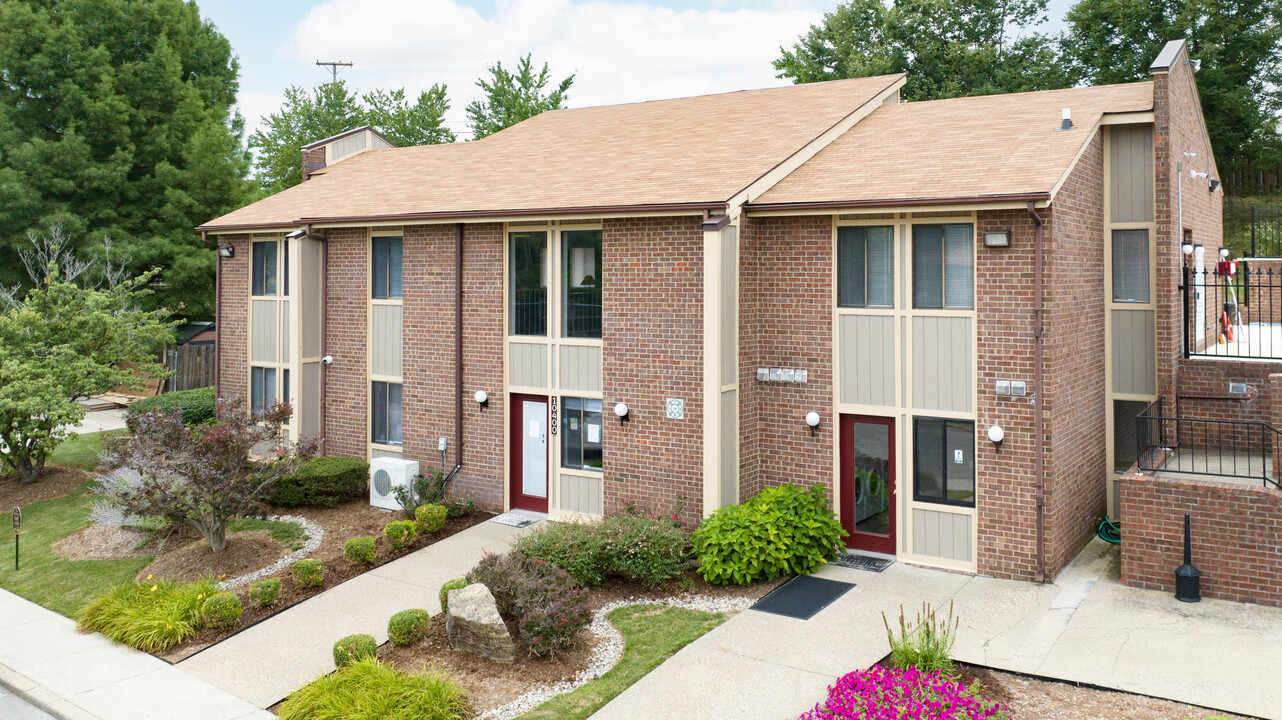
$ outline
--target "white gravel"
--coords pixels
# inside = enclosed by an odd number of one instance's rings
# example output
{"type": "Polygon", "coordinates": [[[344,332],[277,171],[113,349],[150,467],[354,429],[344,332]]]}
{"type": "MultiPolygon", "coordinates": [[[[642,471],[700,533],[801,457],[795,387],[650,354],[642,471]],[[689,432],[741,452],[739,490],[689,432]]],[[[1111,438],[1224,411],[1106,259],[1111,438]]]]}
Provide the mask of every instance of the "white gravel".
{"type": "Polygon", "coordinates": [[[314,552],[320,545],[323,539],[324,531],[322,527],[304,517],[289,515],[271,515],[267,519],[275,521],[296,523],[302,526],[307,537],[303,547],[280,559],[268,567],[218,583],[221,590],[231,589],[273,574],[314,552]]]}
{"type": "Polygon", "coordinates": [[[713,613],[736,613],[746,609],[755,603],[754,599],[739,597],[671,596],[664,598],[631,598],[613,602],[595,611],[587,630],[597,637],[598,641],[588,665],[574,679],[536,688],[528,692],[511,702],[478,716],[478,720],[511,720],[538,706],[557,695],[573,690],[606,673],[621,659],[624,645],[621,633],[606,619],[610,612],[622,607],[636,605],[658,604],[713,613]]]}

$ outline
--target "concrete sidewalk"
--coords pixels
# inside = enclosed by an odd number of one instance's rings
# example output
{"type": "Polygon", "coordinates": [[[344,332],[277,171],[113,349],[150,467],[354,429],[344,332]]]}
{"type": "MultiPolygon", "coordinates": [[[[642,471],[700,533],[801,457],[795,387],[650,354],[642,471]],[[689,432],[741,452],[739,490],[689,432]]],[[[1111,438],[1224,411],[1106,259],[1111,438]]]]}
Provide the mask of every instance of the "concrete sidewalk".
{"type": "Polygon", "coordinates": [[[488,521],[482,523],[329,589],[180,662],[174,667],[235,694],[260,708],[269,707],[317,677],[333,671],[332,646],[338,639],[357,632],[372,635],[380,643],[387,640],[387,623],[392,614],[410,608],[424,608],[435,614],[440,612],[438,595],[441,584],[464,575],[483,557],[484,551],[501,552],[523,531],[488,521]]]}
{"type": "Polygon", "coordinates": [[[269,720],[274,717],[242,699],[191,676],[157,658],[112,642],[98,633],[83,634],[76,630],[74,621],[0,589],[0,717],[44,718],[5,694],[9,692],[47,714],[65,720],[269,720]]]}
{"type": "Polygon", "coordinates": [[[895,622],[901,603],[910,614],[925,600],[944,610],[951,599],[962,622],[954,655],[958,660],[1058,679],[1093,684],[1247,715],[1282,720],[1282,687],[1275,678],[1282,661],[1282,609],[1212,600],[1182,604],[1166,593],[1128,588],[1119,584],[1117,552],[1095,540],[1053,584],[1044,585],[971,576],[896,564],[880,574],[827,566],[817,574],[857,586],[807,622],[754,611],[743,612],[692,643],[597,712],[593,719],[694,718],[793,719],[825,698],[827,686],[846,673],[871,666],[889,652],[881,612],[895,622]]]}

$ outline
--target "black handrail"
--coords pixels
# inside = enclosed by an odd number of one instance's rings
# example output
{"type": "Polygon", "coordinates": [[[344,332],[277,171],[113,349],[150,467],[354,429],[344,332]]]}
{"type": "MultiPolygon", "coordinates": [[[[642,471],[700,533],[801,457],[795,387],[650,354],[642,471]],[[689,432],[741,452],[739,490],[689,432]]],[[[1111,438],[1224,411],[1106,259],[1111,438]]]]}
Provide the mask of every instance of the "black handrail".
{"type": "Polygon", "coordinates": [[[1238,261],[1234,267],[1223,273],[1215,257],[1204,270],[1195,270],[1186,264],[1183,268],[1180,289],[1182,293],[1183,348],[1185,357],[1208,357],[1267,360],[1282,360],[1282,267],[1274,268],[1275,263],[1260,263],[1268,267],[1244,260],[1238,261]],[[1202,317],[1198,318],[1197,293],[1202,290],[1202,317]],[[1203,333],[1198,337],[1199,318],[1203,333]]]}
{"type": "Polygon", "coordinates": [[[1162,415],[1162,399],[1148,404],[1136,418],[1136,437],[1137,465],[1140,470],[1208,476],[1231,477],[1260,480],[1264,485],[1282,489],[1276,474],[1272,473],[1273,451],[1282,433],[1268,423],[1261,421],[1243,421],[1174,417],[1162,415]]]}

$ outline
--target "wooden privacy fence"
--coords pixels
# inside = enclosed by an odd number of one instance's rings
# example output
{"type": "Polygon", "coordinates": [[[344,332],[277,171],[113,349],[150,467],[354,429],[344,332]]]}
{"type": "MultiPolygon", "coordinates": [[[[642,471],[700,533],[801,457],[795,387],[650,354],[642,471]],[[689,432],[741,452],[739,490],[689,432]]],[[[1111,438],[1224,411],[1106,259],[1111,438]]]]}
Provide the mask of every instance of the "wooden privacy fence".
{"type": "Polygon", "coordinates": [[[186,390],[212,386],[214,382],[215,358],[215,346],[211,344],[174,347],[165,351],[165,367],[174,373],[165,383],[165,391],[186,390]]]}

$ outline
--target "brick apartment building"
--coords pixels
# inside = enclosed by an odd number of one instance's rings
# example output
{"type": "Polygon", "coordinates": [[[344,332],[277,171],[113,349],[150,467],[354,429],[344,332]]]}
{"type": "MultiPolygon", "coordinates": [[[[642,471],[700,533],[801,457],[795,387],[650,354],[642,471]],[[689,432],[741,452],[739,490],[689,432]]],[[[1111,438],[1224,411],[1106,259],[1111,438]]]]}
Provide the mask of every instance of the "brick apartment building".
{"type": "Polygon", "coordinates": [[[1174,394],[1182,360],[1181,242],[1200,244],[1213,260],[1220,245],[1220,193],[1185,44],[1169,43],[1144,83],[922,102],[899,102],[902,74],[543,114],[477,142],[395,149],[369,127],[305,147],[306,182],[200,227],[218,247],[219,394],[247,396],[256,409],[279,399],[294,405],[293,436],[323,436],[326,454],[373,458],[390,454],[438,465],[440,437],[462,468],[452,488],[489,509],[525,508],[564,518],[618,513],[628,506],[682,510],[695,519],[781,482],[819,483],[829,489],[853,547],[927,565],[1003,577],[1051,579],[1087,541],[1106,512],[1117,513],[1119,478],[1135,459],[1134,418],[1148,403],[1174,394]],[[1206,177],[1184,177],[1189,152],[1206,177]]]}

